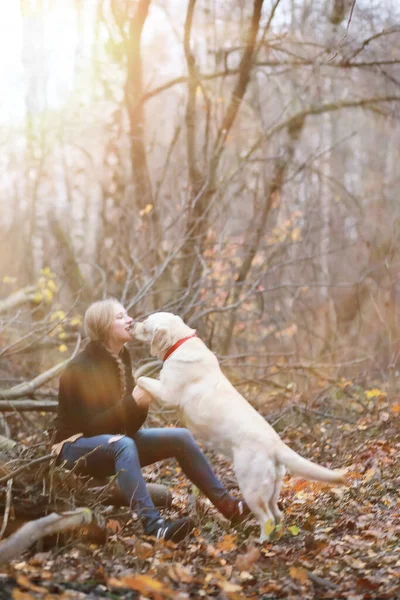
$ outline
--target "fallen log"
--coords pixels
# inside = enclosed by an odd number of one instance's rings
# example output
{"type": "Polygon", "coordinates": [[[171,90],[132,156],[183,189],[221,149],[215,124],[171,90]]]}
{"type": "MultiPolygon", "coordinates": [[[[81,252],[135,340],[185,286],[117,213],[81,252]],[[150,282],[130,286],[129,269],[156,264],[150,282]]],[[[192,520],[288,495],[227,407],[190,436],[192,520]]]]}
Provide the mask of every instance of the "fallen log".
{"type": "Polygon", "coordinates": [[[0,543],[0,563],[8,562],[17,557],[34,543],[43,537],[70,530],[77,529],[92,522],[92,511],[88,508],[81,508],[76,510],[60,514],[54,513],[49,515],[25,524],[17,531],[4,541],[0,543]]]}
{"type": "Polygon", "coordinates": [[[45,400],[19,399],[17,400],[0,400],[0,413],[7,412],[16,412],[14,411],[23,412],[33,411],[48,412],[57,412],[58,401],[45,400]]]}
{"type": "MultiPolygon", "coordinates": [[[[106,504],[113,505],[117,507],[128,506],[127,502],[119,487],[115,486],[107,489],[107,485],[103,486],[97,486],[88,488],[88,493],[98,496],[102,504],[106,504]]],[[[166,485],[154,483],[147,483],[146,486],[150,496],[154,504],[157,508],[170,508],[172,504],[172,494],[166,485]]]]}

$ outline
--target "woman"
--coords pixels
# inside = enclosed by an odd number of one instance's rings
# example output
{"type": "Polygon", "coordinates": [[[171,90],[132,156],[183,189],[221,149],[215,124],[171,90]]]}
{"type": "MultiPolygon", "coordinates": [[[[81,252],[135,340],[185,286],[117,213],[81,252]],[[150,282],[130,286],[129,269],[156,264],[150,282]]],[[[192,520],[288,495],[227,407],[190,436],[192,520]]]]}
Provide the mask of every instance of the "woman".
{"type": "Polygon", "coordinates": [[[191,519],[163,520],[149,496],[140,468],[163,459],[175,457],[186,475],[233,524],[239,524],[250,512],[245,502],[236,500],[226,490],[213,472],[206,458],[187,429],[181,428],[158,428],[140,429],[146,419],[152,397],[134,385],[130,356],[124,344],[132,340],[131,330],[133,321],[124,308],[116,299],[111,298],[93,303],[87,310],[85,316],[85,328],[90,341],[84,350],[70,362],[60,379],[59,389],[56,442],[63,442],[59,460],[71,469],[80,458],[80,469],[93,476],[102,477],[118,473],[118,483],[129,505],[140,516],[145,534],[179,542],[194,528],[191,519]]]}

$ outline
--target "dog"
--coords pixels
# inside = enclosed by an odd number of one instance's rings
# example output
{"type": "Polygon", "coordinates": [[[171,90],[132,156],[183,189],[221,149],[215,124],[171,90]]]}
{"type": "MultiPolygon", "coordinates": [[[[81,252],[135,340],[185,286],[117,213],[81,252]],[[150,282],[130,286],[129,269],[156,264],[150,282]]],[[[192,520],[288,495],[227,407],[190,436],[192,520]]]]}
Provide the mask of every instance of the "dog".
{"type": "Polygon", "coordinates": [[[275,431],[232,385],[222,372],[216,357],[196,334],[195,330],[186,325],[179,316],[165,312],[155,312],[144,320],[133,325],[132,335],[137,339],[150,344],[150,354],[164,361],[159,380],[143,376],[138,378],[137,385],[162,404],[178,408],[192,433],[210,447],[232,460],[237,481],[244,498],[260,525],[260,542],[267,540],[276,523],[280,522],[282,514],[278,507],[279,494],[286,467],[295,474],[308,479],[339,484],[344,482],[344,471],[325,468],[302,457],[286,445],[275,431]]]}

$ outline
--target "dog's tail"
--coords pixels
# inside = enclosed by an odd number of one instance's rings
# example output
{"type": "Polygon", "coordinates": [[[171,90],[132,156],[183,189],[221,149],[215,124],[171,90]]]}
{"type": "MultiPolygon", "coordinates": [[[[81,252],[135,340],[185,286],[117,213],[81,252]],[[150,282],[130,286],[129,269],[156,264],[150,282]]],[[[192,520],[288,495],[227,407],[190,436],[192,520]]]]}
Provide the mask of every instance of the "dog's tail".
{"type": "Polygon", "coordinates": [[[345,483],[345,472],[342,470],[332,470],[317,464],[301,456],[283,443],[281,444],[277,453],[279,461],[283,463],[287,468],[295,474],[308,479],[331,483],[345,483]]]}

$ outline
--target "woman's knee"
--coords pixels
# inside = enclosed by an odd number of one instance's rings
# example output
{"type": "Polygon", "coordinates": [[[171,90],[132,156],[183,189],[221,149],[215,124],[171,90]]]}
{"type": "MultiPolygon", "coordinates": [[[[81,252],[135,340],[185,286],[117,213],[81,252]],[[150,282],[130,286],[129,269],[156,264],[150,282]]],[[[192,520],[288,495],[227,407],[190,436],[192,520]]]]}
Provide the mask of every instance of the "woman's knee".
{"type": "Polygon", "coordinates": [[[184,428],[178,428],[178,438],[181,445],[183,449],[197,447],[197,444],[193,435],[188,429],[184,428]]]}
{"type": "Polygon", "coordinates": [[[111,438],[109,442],[111,449],[115,455],[127,454],[132,455],[137,455],[137,448],[135,443],[133,439],[124,435],[123,437],[114,440],[111,438]]]}

